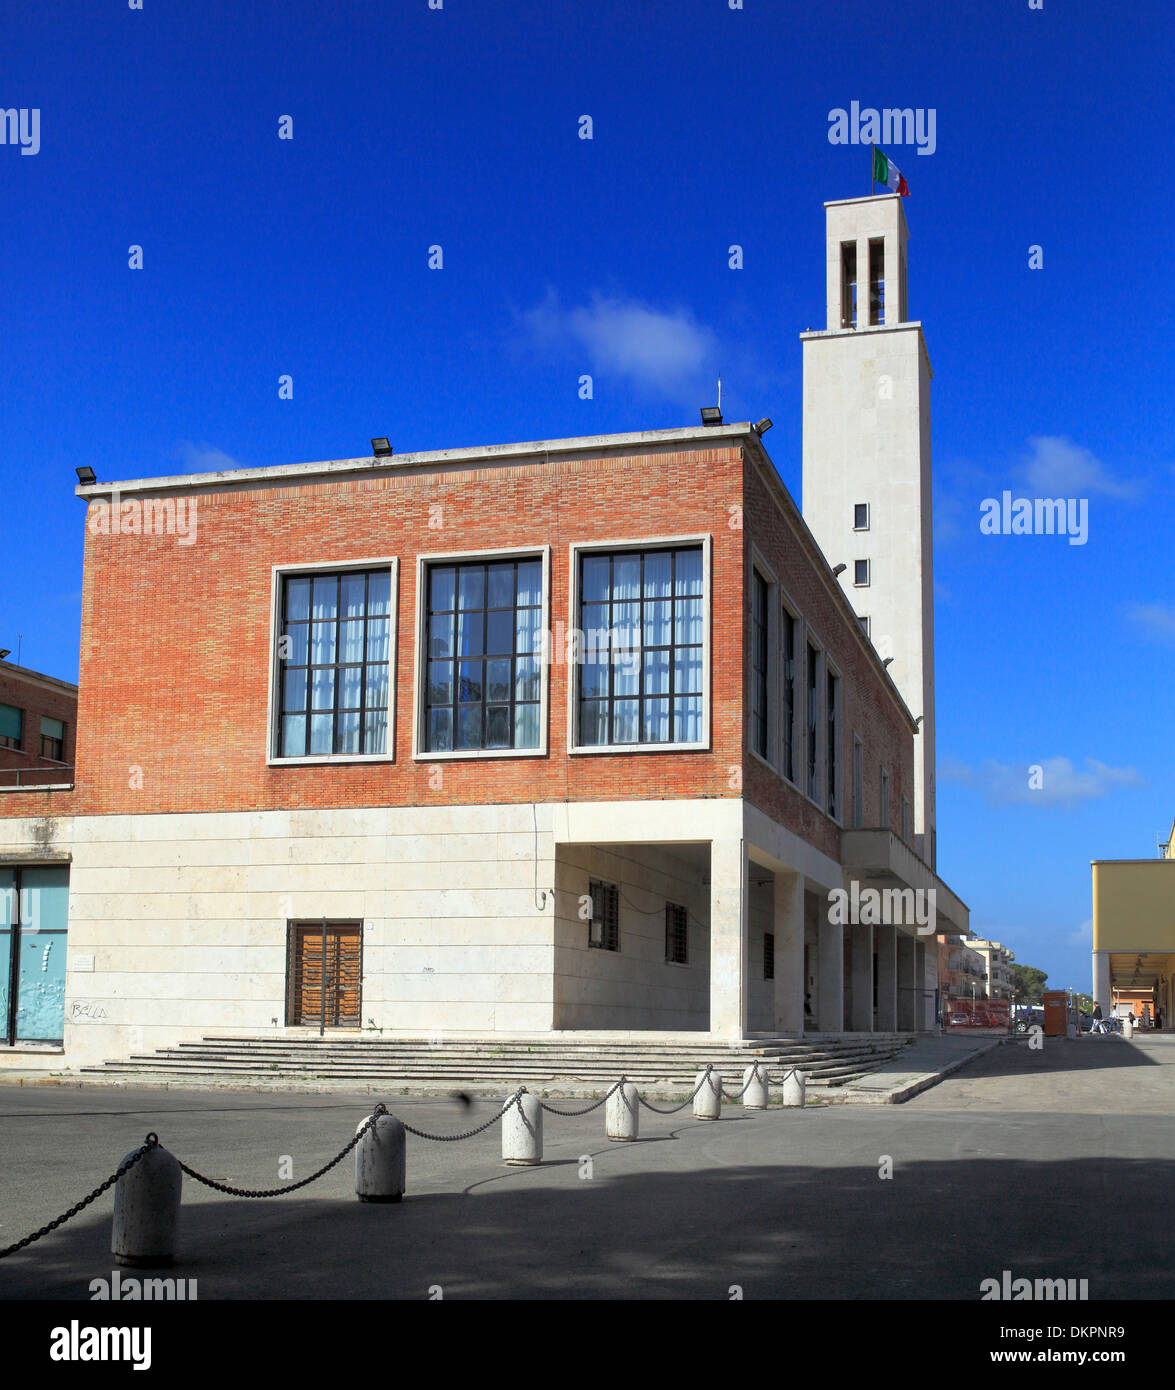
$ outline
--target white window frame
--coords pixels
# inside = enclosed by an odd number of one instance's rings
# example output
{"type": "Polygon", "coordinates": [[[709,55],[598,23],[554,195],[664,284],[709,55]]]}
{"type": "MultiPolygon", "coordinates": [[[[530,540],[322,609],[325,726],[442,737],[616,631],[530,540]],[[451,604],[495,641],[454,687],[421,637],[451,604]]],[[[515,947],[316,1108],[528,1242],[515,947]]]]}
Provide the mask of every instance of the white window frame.
{"type": "Polygon", "coordinates": [[[703,572],[702,611],[703,633],[702,645],[703,681],[701,720],[704,737],[701,741],[690,743],[640,743],[613,745],[579,745],[578,720],[580,661],[569,665],[567,683],[567,752],[569,756],[620,755],[651,755],[689,751],[709,751],[711,747],[712,648],[711,643],[712,573],[712,537],[708,532],[682,535],[642,537],[634,536],[614,539],[570,542],[568,549],[569,630],[578,628],[580,606],[579,579],[579,561],[582,554],[683,548],[701,545],[703,572]]]}
{"type": "Polygon", "coordinates": [[[266,735],[266,765],[273,766],[336,765],[350,763],[389,763],[395,761],[396,671],[397,653],[399,560],[396,555],[371,558],[323,561],[304,563],[293,562],[271,566],[271,591],[269,684],[266,735]],[[342,573],[385,568],[390,574],[387,752],[378,754],[337,754],[284,757],[277,754],[280,665],[278,653],[282,585],[285,578],[326,573],[342,573]]]}
{"type": "Polygon", "coordinates": [[[857,588],[861,588],[870,587],[871,581],[871,561],[867,558],[854,560],[854,574],[853,585],[857,588]],[[856,566],[860,564],[864,564],[866,568],[865,572],[866,578],[862,581],[858,581],[856,576],[857,572],[856,566]]]}
{"type": "Polygon", "coordinates": [[[854,521],[852,529],[856,532],[865,532],[871,530],[871,508],[869,502],[863,503],[854,503],[854,521]],[[863,506],[865,509],[865,523],[859,527],[856,523],[856,506],[863,506]]]}
{"type": "Polygon", "coordinates": [[[551,545],[531,545],[501,548],[419,553],[416,558],[416,587],[414,645],[415,651],[414,674],[412,761],[428,763],[489,759],[544,757],[548,754],[550,651],[550,597],[551,545]],[[528,556],[540,559],[542,566],[542,602],[540,610],[540,700],[539,704],[540,738],[537,748],[481,749],[445,751],[428,751],[422,748],[427,671],[426,638],[426,571],[428,566],[473,563],[483,559],[488,563],[503,556],[515,559],[528,556]]]}

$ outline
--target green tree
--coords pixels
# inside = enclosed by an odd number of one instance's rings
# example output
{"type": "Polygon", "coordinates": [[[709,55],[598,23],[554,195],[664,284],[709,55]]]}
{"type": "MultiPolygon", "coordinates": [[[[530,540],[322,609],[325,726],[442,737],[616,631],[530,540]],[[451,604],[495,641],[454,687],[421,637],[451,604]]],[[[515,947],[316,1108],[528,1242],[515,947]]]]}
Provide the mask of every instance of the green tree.
{"type": "Polygon", "coordinates": [[[1045,985],[1048,977],[1046,972],[1036,968],[1013,963],[1012,967],[1017,1004],[1037,1004],[1041,1002],[1045,985]]]}

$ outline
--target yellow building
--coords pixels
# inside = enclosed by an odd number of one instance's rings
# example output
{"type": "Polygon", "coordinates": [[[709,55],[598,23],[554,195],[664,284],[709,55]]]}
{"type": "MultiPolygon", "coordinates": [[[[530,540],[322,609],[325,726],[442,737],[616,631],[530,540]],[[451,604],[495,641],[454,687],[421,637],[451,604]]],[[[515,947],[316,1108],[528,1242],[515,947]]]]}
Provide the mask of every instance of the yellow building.
{"type": "Polygon", "coordinates": [[[1152,1018],[1159,1014],[1164,1032],[1170,1028],[1172,1004],[1175,1000],[1175,824],[1157,859],[1092,861],[1093,930],[1093,995],[1104,1016],[1110,1014],[1115,1005],[1132,1005],[1136,1017],[1147,1007],[1152,1018]]]}

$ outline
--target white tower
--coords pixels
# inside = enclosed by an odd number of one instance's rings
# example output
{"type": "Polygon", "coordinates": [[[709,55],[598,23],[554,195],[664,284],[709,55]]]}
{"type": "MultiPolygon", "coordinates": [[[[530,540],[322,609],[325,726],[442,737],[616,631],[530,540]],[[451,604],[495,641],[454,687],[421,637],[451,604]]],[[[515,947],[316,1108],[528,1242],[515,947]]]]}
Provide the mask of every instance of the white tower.
{"type": "MultiPolygon", "coordinates": [[[[804,379],[802,514],[831,564],[846,564],[839,580],[882,658],[893,657],[889,672],[913,715],[923,717],[915,743],[914,846],[931,867],[935,866],[935,758],[931,444],[929,397],[931,371],[920,322],[907,321],[907,229],[900,196],[889,194],[826,203],[827,329],[802,334],[804,379]]],[[[865,808],[859,824],[878,825],[880,809],[865,808]]],[[[893,829],[901,829],[896,806],[889,814],[893,829]]]]}

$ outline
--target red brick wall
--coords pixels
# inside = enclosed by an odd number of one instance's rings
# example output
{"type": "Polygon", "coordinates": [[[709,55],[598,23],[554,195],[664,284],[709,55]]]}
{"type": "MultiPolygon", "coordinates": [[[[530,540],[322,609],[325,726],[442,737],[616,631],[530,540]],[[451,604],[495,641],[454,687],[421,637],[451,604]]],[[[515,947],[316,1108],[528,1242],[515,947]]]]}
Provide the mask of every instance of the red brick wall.
{"type": "MultiPolygon", "coordinates": [[[[801,616],[812,624],[814,642],[823,648],[840,674],[840,778],[841,826],[853,826],[852,750],[855,733],[863,742],[863,827],[875,827],[879,820],[881,763],[889,770],[890,827],[901,834],[901,796],[909,797],[913,817],[913,735],[854,631],[856,621],[831,594],[812,560],[813,541],[781,510],[755,464],[748,457],[745,481],[745,529],[747,562],[754,544],[801,616]]],[[[828,855],[839,859],[839,826],[800,791],[748,753],[744,760],[745,796],[767,814],[788,825],[828,855]]],[[[749,591],[744,603],[743,627],[748,651],[751,638],[751,609],[749,591]]],[[[749,673],[747,669],[746,726],[749,745],[749,673]]],[[[798,692],[797,705],[806,698],[798,692]]]]}
{"type": "MultiPolygon", "coordinates": [[[[87,814],[385,805],[478,804],[513,801],[739,795],[729,773],[742,759],[742,534],[728,528],[728,506],[740,502],[741,448],[728,446],[610,458],[541,462],[245,489],[198,496],[197,543],[182,547],[175,536],[85,536],[77,789],[70,811],[87,814]],[[417,553],[549,544],[552,548],[551,622],[569,622],[568,545],[573,542],[696,534],[713,535],[711,751],[705,753],[566,755],[567,667],[561,662],[550,667],[549,756],[442,762],[442,786],[430,787],[430,764],[412,761],[417,553]],[[272,566],[395,555],[399,557],[395,762],[268,768],[266,754],[272,566]],[[430,503],[443,506],[444,529],[429,529],[430,503]]],[[[29,814],[9,804],[0,797],[0,815],[29,814]]]]}
{"type": "Polygon", "coordinates": [[[71,692],[38,681],[7,665],[0,665],[0,704],[15,706],[23,711],[22,744],[20,750],[0,745],[0,788],[16,784],[15,770],[21,770],[21,782],[70,782],[74,775],[67,768],[73,763],[77,716],[77,696],[71,692]],[[66,726],[62,760],[68,767],[62,768],[58,762],[41,756],[41,716],[62,720],[66,726]],[[32,769],[45,769],[26,779],[23,774],[32,769]]]}

